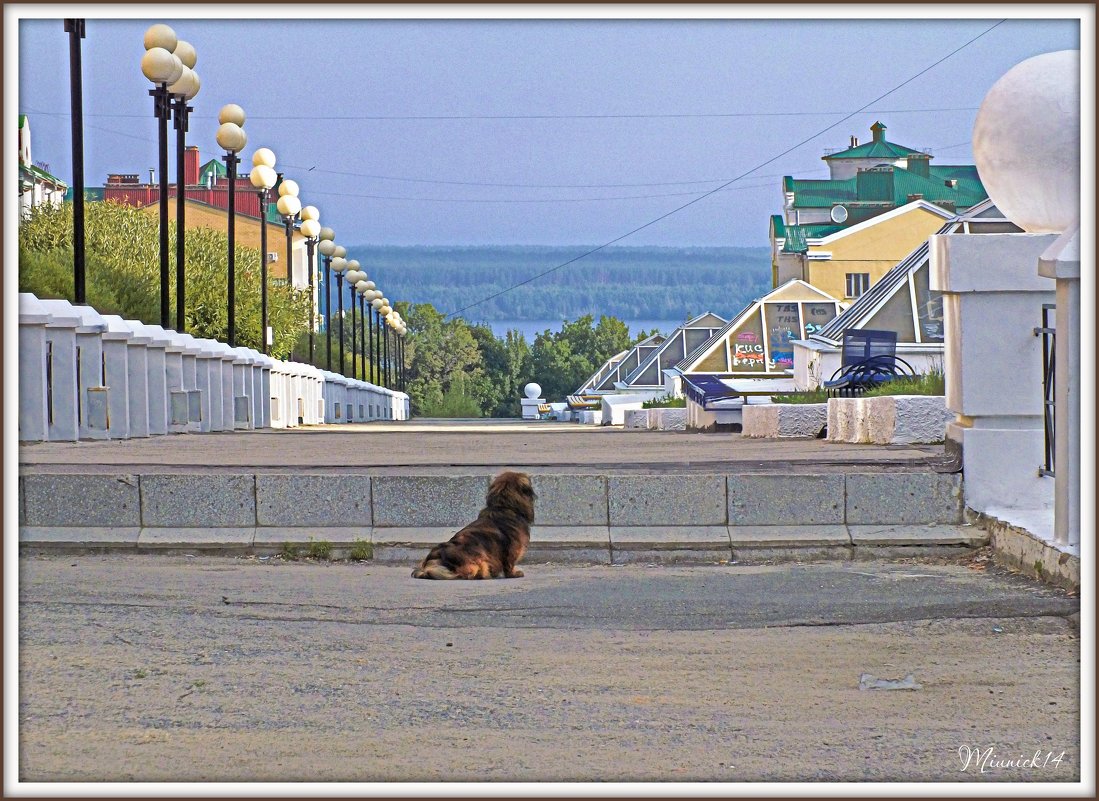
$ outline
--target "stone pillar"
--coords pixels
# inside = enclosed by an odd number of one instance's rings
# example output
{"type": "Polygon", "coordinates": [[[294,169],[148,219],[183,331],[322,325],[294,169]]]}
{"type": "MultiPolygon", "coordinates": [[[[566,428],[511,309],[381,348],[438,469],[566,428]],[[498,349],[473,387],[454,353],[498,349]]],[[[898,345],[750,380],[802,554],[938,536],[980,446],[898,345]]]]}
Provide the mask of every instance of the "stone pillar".
{"type": "Polygon", "coordinates": [[[1055,299],[1049,283],[1034,272],[1037,258],[1055,240],[1055,234],[1020,234],[934,235],[930,237],[931,288],[942,292],[945,333],[946,406],[958,416],[946,428],[947,445],[961,448],[965,483],[965,504],[976,511],[994,514],[1003,509],[1049,509],[1052,504],[1052,481],[1038,475],[1044,450],[1041,342],[1032,329],[1041,324],[1042,305],[1055,299]]]}
{"type": "Polygon", "coordinates": [[[1081,512],[1081,474],[1080,470],[1081,436],[1081,315],[1079,226],[1060,236],[1041,256],[1038,267],[1039,274],[1056,281],[1055,398],[1055,449],[1054,453],[1055,493],[1055,516],[1054,539],[1057,544],[1078,548],[1080,544],[1081,512]]]}

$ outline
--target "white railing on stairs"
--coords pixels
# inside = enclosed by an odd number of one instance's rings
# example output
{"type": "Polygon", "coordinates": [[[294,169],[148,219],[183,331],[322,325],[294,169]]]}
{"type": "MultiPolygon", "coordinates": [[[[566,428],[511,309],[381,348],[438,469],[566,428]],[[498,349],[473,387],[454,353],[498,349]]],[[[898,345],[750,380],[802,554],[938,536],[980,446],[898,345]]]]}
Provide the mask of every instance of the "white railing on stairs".
{"type": "Polygon", "coordinates": [[[408,395],[304,364],[275,359],[251,349],[195,337],[113,315],[102,315],[91,308],[19,293],[19,441],[71,441],[91,439],[121,439],[183,433],[282,428],[324,424],[409,419],[408,395]]]}

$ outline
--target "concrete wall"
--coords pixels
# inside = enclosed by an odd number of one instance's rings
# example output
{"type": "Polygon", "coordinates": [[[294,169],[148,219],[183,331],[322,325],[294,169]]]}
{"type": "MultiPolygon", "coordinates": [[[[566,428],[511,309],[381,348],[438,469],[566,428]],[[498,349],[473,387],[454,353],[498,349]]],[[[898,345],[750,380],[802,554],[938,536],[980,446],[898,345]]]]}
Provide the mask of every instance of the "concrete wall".
{"type": "MultiPolygon", "coordinates": [[[[27,474],[19,478],[20,543],[27,546],[118,547],[138,550],[228,548],[248,552],[277,551],[283,544],[325,540],[343,548],[358,540],[373,544],[376,558],[412,562],[474,518],[483,504],[490,476],[390,476],[303,474],[235,473],[198,475],[149,473],[140,475],[27,474]]],[[[791,545],[853,549],[925,543],[928,536],[945,545],[973,544],[986,535],[954,527],[962,521],[961,476],[932,473],[833,473],[829,474],[531,475],[538,496],[531,558],[552,556],[554,548],[588,549],[592,561],[629,561],[631,553],[659,552],[722,559],[791,545]]]]}

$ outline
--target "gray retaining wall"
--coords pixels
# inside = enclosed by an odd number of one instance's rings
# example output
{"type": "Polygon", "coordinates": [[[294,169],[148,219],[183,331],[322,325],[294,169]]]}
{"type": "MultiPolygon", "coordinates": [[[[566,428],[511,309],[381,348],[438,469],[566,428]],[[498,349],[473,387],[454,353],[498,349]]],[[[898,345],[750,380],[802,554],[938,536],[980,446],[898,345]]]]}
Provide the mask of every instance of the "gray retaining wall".
{"type": "MultiPolygon", "coordinates": [[[[886,547],[983,545],[988,534],[964,523],[960,474],[906,473],[683,475],[531,474],[538,500],[529,560],[551,560],[562,549],[588,554],[587,562],[627,562],[633,554],[678,559],[746,560],[793,548],[804,554],[843,548],[849,556],[886,547]]],[[[340,548],[362,539],[375,545],[375,558],[413,561],[428,545],[445,540],[476,516],[483,503],[489,476],[375,476],[339,474],[167,474],[113,475],[27,474],[19,478],[21,545],[156,549],[186,547],[255,551],[276,550],[283,544],[325,540],[340,548]]]]}

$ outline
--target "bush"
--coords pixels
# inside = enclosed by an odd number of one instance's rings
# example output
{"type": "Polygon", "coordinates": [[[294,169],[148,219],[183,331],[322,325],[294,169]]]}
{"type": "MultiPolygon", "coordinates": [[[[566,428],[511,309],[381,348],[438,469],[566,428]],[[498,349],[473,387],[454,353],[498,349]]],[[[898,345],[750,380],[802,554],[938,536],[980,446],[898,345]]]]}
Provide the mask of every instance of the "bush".
{"type": "Polygon", "coordinates": [[[351,546],[349,554],[349,558],[356,561],[368,561],[373,559],[373,549],[371,543],[361,539],[356,539],[351,546]]]}
{"type": "Polygon", "coordinates": [[[686,408],[686,397],[675,397],[670,395],[666,395],[645,401],[641,404],[643,409],[661,408],[686,408]]]}
{"type": "Polygon", "coordinates": [[[945,377],[943,373],[937,372],[932,372],[925,375],[917,376],[913,378],[897,378],[865,393],[865,397],[872,397],[902,395],[919,395],[940,396],[945,395],[945,377]]]}
{"type": "Polygon", "coordinates": [[[772,403],[795,404],[808,404],[823,403],[827,402],[828,396],[826,390],[818,388],[814,390],[778,395],[772,398],[772,403]]]}
{"type": "MultiPolygon", "coordinates": [[[[155,216],[137,208],[114,203],[90,202],[85,205],[86,299],[95,310],[151,324],[160,323],[159,219],[155,216]]],[[[45,298],[73,299],[72,204],[35,207],[19,225],[19,290],[45,298]]],[[[209,228],[193,228],[186,232],[186,330],[196,337],[226,341],[228,334],[226,292],[228,234],[209,228]]],[[[237,345],[262,350],[259,250],[238,247],[235,252],[236,280],[235,292],[237,345]]],[[[299,334],[308,328],[310,300],[307,292],[268,278],[268,325],[274,329],[273,357],[286,358],[299,334]]],[[[170,309],[172,325],[175,319],[175,222],[169,224],[170,309]]]]}
{"type": "Polygon", "coordinates": [[[330,559],[331,555],[332,547],[331,543],[325,540],[315,541],[311,536],[308,544],[306,554],[308,558],[326,560],[330,559]]]}

